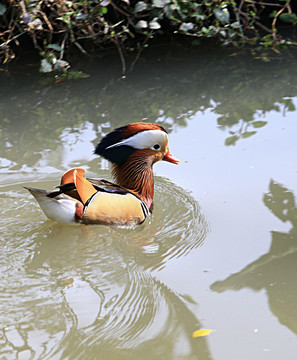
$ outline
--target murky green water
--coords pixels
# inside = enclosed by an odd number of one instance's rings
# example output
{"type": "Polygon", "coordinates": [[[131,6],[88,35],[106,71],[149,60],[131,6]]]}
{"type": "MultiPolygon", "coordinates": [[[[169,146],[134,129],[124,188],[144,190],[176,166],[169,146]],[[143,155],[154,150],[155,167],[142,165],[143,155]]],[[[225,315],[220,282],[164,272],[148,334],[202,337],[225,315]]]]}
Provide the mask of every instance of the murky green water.
{"type": "Polygon", "coordinates": [[[126,80],[120,80],[120,61],[116,55],[77,64],[77,68],[91,75],[88,79],[56,83],[36,73],[33,67],[17,63],[10,74],[0,73],[0,203],[0,359],[207,359],[222,360],[253,359],[295,359],[297,343],[297,234],[296,230],[297,218],[296,196],[297,192],[297,54],[287,53],[268,62],[255,61],[245,52],[201,46],[195,50],[162,44],[144,54],[126,80]],[[160,123],[170,131],[170,151],[182,160],[178,167],[164,162],[155,165],[156,183],[154,215],[144,224],[132,230],[98,226],[67,226],[47,220],[30,195],[23,189],[22,185],[51,189],[59,180],[61,174],[70,167],[83,166],[90,177],[111,179],[108,163],[92,155],[95,144],[112,128],[144,119],[160,123]],[[193,338],[192,333],[200,328],[216,330],[205,337],[193,338]]]}

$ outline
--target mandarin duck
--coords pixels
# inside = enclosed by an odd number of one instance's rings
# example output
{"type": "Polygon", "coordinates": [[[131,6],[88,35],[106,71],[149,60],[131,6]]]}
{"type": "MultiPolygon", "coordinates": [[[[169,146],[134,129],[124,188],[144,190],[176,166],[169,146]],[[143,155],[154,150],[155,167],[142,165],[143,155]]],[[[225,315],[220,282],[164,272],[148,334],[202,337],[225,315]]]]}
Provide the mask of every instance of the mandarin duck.
{"type": "Polygon", "coordinates": [[[168,135],[165,129],[158,124],[139,122],[117,128],[102,139],[93,152],[112,162],[112,173],[115,180],[115,184],[105,180],[97,180],[86,178],[84,168],[75,168],[68,171],[62,176],[61,182],[56,191],[49,191],[25,187],[33,195],[48,218],[61,222],[70,223],[121,225],[136,225],[141,224],[152,210],[154,191],[154,185],[152,165],[161,160],[176,164],[180,161],[172,155],[168,148],[168,135]]]}

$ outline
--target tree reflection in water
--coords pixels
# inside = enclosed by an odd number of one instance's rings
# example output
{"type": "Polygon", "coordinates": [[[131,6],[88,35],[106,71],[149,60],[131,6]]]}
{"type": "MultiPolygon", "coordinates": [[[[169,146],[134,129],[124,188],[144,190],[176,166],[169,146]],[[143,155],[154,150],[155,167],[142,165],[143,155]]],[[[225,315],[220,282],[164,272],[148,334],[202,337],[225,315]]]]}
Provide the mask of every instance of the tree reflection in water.
{"type": "Polygon", "coordinates": [[[223,292],[231,289],[238,291],[245,288],[249,288],[257,291],[265,289],[268,298],[271,312],[278,318],[280,323],[286,326],[297,335],[297,310],[296,306],[297,296],[297,284],[296,280],[297,268],[297,209],[294,194],[283,186],[271,180],[269,187],[269,192],[265,194],[263,200],[268,209],[283,222],[290,222],[292,226],[291,230],[287,233],[272,231],[272,240],[269,252],[253,262],[237,273],[233,274],[224,280],[215,282],[211,287],[212,291],[223,292]]]}
{"type": "Polygon", "coordinates": [[[295,106],[292,100],[297,91],[295,57],[285,56],[266,62],[255,60],[246,49],[240,49],[235,55],[232,48],[219,49],[207,43],[190,49],[176,44],[161,44],[145,51],[145,60],[139,62],[124,82],[119,79],[117,69],[118,57],[108,56],[80,64],[83,71],[91,75],[88,79],[77,81],[74,87],[72,82],[56,84],[51,80],[23,70],[0,75],[0,81],[4,88],[0,90],[0,112],[2,116],[2,140],[0,144],[0,152],[4,153],[11,169],[20,168],[23,164],[35,168],[47,153],[56,150],[65,129],[69,129],[81,139],[77,129],[92,126],[97,135],[96,141],[113,128],[144,119],[151,122],[158,122],[170,132],[177,127],[185,127],[193,115],[197,116],[207,110],[215,114],[219,128],[226,133],[226,145],[233,145],[240,139],[251,136],[258,131],[264,131],[267,113],[274,111],[283,113],[295,111],[295,106]]]}

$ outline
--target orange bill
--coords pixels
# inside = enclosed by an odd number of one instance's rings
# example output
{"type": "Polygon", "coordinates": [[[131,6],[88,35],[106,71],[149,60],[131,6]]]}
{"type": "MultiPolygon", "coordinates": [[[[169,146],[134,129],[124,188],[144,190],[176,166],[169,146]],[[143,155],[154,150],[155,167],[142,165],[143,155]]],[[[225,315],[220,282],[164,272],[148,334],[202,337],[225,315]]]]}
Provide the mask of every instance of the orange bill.
{"type": "Polygon", "coordinates": [[[170,153],[169,149],[168,149],[162,160],[165,161],[170,162],[175,164],[179,164],[180,162],[180,160],[179,160],[174,156],[170,153]]]}

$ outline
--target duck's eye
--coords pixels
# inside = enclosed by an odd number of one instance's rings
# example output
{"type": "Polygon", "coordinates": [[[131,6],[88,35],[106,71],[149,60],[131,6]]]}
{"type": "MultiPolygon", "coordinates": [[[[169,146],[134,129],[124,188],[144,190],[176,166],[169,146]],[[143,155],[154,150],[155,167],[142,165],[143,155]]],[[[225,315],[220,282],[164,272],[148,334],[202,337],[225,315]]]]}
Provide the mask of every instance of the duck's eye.
{"type": "Polygon", "coordinates": [[[151,148],[155,150],[159,150],[161,148],[159,144],[156,144],[151,148]]]}

